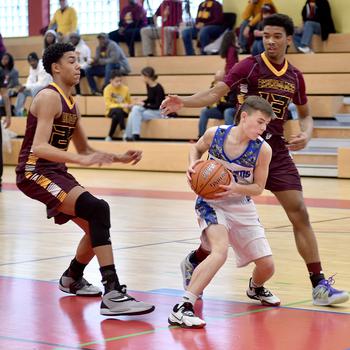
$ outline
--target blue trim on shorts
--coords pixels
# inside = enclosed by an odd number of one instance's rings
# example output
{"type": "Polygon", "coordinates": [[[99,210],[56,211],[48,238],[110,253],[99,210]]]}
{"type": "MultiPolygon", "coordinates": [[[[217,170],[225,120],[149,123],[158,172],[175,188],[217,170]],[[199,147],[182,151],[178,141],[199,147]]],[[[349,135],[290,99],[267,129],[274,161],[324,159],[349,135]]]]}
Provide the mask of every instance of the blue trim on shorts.
{"type": "Polygon", "coordinates": [[[218,221],[216,213],[214,209],[201,197],[197,197],[195,208],[197,213],[201,218],[205,220],[208,226],[211,224],[218,224],[218,221]]]}

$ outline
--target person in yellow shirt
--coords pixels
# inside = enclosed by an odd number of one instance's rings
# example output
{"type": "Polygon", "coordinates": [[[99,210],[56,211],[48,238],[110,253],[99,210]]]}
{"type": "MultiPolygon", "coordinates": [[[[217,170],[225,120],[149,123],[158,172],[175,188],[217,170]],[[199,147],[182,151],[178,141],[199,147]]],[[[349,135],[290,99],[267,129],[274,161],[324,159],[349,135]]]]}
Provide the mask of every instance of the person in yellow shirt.
{"type": "Polygon", "coordinates": [[[106,109],[105,112],[105,116],[112,119],[110,129],[108,135],[105,139],[107,141],[111,141],[118,125],[123,132],[125,128],[125,119],[128,115],[131,104],[131,100],[128,86],[123,84],[123,75],[117,70],[113,70],[111,74],[110,83],[104,88],[103,95],[106,109]]]}
{"type": "Polygon", "coordinates": [[[261,21],[262,17],[261,12],[263,5],[268,4],[272,6],[277,13],[276,7],[274,5],[272,0],[249,0],[247,5],[242,14],[242,18],[243,20],[240,26],[239,38],[240,52],[242,54],[250,52],[249,45],[249,38],[251,32],[252,34],[257,24],[261,21]]]}
{"type": "Polygon", "coordinates": [[[72,7],[68,6],[67,0],[59,0],[60,7],[55,13],[49,24],[49,29],[56,29],[56,32],[61,33],[67,40],[69,35],[71,33],[77,32],[77,17],[76,10],[72,7]]]}

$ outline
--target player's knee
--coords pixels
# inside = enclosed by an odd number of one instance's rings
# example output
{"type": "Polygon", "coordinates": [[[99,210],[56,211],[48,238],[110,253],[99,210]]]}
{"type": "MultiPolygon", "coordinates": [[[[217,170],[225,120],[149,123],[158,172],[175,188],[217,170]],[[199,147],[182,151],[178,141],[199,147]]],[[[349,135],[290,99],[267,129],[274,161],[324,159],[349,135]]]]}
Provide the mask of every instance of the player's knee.
{"type": "Polygon", "coordinates": [[[225,246],[220,245],[212,249],[211,253],[210,254],[215,261],[220,264],[223,265],[227,259],[228,255],[228,247],[227,245],[225,246]]]}
{"type": "Polygon", "coordinates": [[[274,273],[275,271],[275,267],[274,262],[272,256],[269,256],[259,259],[255,262],[260,274],[263,274],[266,278],[270,278],[274,273]]]}
{"type": "Polygon", "coordinates": [[[110,227],[110,211],[108,203],[104,200],[98,199],[92,195],[88,192],[85,192],[81,195],[80,195],[76,202],[76,215],[81,218],[85,219],[89,223],[91,243],[93,248],[100,246],[107,245],[111,244],[109,231],[110,227]]]}

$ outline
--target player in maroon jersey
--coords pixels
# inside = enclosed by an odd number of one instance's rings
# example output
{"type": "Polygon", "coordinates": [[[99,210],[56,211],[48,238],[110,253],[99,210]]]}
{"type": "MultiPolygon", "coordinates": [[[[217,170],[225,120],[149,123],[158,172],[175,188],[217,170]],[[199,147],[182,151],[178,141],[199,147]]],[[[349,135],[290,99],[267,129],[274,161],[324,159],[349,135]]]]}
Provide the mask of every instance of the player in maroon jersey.
{"type": "Polygon", "coordinates": [[[66,162],[87,165],[117,162],[136,164],[141,158],[141,152],[132,150],[122,154],[115,154],[97,151],[90,147],[81,125],[81,118],[78,108],[71,95],[73,87],[79,82],[80,74],[80,69],[73,46],[69,44],[53,44],[46,49],[43,56],[43,64],[46,71],[53,76],[53,83],[39,92],[34,98],[29,111],[24,139],[19,156],[19,163],[16,169],[17,177],[17,186],[26,195],[45,204],[47,208],[48,217],[54,217],[56,224],[62,224],[72,219],[85,233],[78,246],[75,257],[59,281],[59,288],[65,292],[81,296],[92,296],[101,295],[101,290],[87,282],[83,276],[84,269],[96,254],[99,265],[105,292],[102,299],[100,312],[104,315],[133,315],[147,313],[154,310],[154,306],[136,300],[127,294],[125,285],[120,285],[115,268],[110,237],[110,215],[108,203],[93,196],[76,181],[74,177],[67,172],[66,162]],[[77,150],[78,154],[67,151],[71,139],[77,150]]]}
{"type": "MultiPolygon", "coordinates": [[[[181,97],[174,95],[167,97],[163,102],[161,107],[164,114],[175,112],[182,107],[200,107],[211,105],[232,90],[237,92],[239,105],[243,102],[245,97],[251,95],[259,95],[267,99],[272,105],[277,118],[269,123],[263,136],[272,148],[273,152],[267,182],[265,188],[272,191],[285,210],[288,217],[292,224],[297,248],[307,266],[313,288],[313,304],[318,305],[328,305],[342,303],[349,299],[348,293],[332,288],[333,278],[326,280],[322,271],[316,238],[310,223],[307,210],[304,201],[300,177],[289,152],[303,149],[312,137],[313,121],[310,115],[305,90],[305,84],[302,74],[285,59],[286,51],[291,42],[294,28],[292,20],[288,16],[280,14],[274,14],[264,20],[263,29],[263,40],[265,52],[254,57],[249,57],[238,63],[229,71],[224,80],[211,89],[191,96],[181,97]],[[294,102],[298,109],[301,132],[293,137],[287,144],[283,136],[283,126],[287,116],[287,107],[290,102],[294,102]]],[[[185,286],[189,283],[194,269],[209,253],[200,247],[195,251],[190,253],[181,264],[185,286]]]]}

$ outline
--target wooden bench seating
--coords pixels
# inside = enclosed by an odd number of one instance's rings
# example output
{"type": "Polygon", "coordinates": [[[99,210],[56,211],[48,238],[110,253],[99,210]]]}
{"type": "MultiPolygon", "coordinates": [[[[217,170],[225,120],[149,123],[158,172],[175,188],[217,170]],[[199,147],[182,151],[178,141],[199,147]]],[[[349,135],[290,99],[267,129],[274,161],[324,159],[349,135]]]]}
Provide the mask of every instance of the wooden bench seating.
{"type": "MultiPolygon", "coordinates": [[[[32,36],[30,37],[6,38],[5,37],[4,42],[8,52],[12,53],[17,58],[26,58],[30,52],[34,51],[41,55],[43,48],[43,36],[32,36]]],[[[329,38],[326,42],[322,42],[321,38],[315,34],[313,37],[311,47],[316,52],[350,52],[350,33],[338,33],[334,34],[330,34],[329,38]]],[[[82,35],[83,38],[91,49],[94,55],[97,43],[96,35],[82,35]]],[[[177,39],[177,55],[180,56],[185,54],[183,44],[181,39],[177,39]]],[[[143,56],[141,42],[136,42],[135,47],[135,56],[143,56]]],[[[161,51],[159,42],[155,45],[157,57],[161,55],[161,51]]],[[[125,43],[120,43],[120,45],[127,54],[128,51],[125,43]]],[[[288,52],[297,52],[293,43],[288,52]]],[[[196,41],[194,41],[194,46],[198,54],[198,49],[196,46],[196,41]]]]}
{"type": "MultiPolygon", "coordinates": [[[[333,118],[336,113],[344,112],[343,100],[343,96],[332,96],[310,95],[309,94],[308,99],[312,116],[319,118],[333,118]]],[[[74,96],[78,104],[81,115],[86,116],[104,116],[105,107],[103,97],[99,96],[74,96]]],[[[200,113],[201,108],[184,108],[179,111],[178,116],[181,117],[198,117],[200,113]]],[[[25,107],[28,109],[31,102],[31,98],[27,98],[25,107]]],[[[15,98],[12,98],[10,103],[15,104],[15,98]]],[[[144,96],[136,96],[140,98],[144,96]]]]}
{"type": "MultiPolygon", "coordinates": [[[[133,57],[128,59],[132,70],[130,75],[139,75],[142,68],[146,66],[150,66],[154,67],[158,75],[180,75],[191,74],[214,75],[216,71],[224,68],[224,60],[218,55],[213,55],[209,56],[194,56],[190,57],[186,56],[152,57],[133,57]]],[[[304,73],[350,73],[350,53],[326,53],[322,54],[307,55],[303,54],[290,54],[287,56],[290,63],[291,63],[304,73]]],[[[16,68],[19,72],[19,76],[25,78],[29,72],[29,66],[26,59],[18,59],[15,63],[16,68]]],[[[248,56],[240,56],[241,60],[248,56]]]]}

